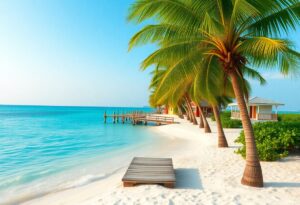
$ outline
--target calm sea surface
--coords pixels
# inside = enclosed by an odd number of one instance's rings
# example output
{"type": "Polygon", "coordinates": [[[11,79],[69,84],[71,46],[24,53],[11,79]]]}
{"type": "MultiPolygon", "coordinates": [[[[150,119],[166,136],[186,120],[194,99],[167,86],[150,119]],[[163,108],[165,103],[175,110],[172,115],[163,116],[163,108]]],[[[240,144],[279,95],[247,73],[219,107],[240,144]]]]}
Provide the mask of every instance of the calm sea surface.
{"type": "Polygon", "coordinates": [[[104,110],[111,114],[115,111],[124,112],[129,112],[133,110],[139,110],[148,112],[153,111],[149,108],[119,108],[85,107],[61,107],[39,106],[0,106],[0,195],[7,190],[13,190],[18,187],[26,187],[27,184],[32,184],[36,181],[41,181],[51,176],[55,176],[59,174],[83,166],[96,161],[104,161],[120,151],[146,144],[153,140],[153,134],[147,126],[133,126],[130,124],[112,124],[111,122],[104,124],[103,118],[104,110]]]}

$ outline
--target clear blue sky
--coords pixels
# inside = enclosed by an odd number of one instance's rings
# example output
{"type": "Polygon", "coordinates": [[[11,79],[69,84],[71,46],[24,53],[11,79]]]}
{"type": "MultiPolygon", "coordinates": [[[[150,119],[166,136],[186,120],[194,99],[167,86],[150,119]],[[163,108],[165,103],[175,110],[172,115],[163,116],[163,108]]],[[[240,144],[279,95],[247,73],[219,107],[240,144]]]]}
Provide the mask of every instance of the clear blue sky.
{"type": "MultiPolygon", "coordinates": [[[[106,106],[142,106],[148,104],[148,86],[150,78],[148,72],[141,72],[138,67],[142,59],[153,50],[153,46],[146,46],[136,49],[129,53],[127,51],[128,42],[131,36],[142,27],[125,22],[128,8],[132,0],[117,0],[113,1],[105,0],[1,0],[0,6],[0,104],[71,105],[106,106]]],[[[254,83],[252,96],[259,96],[273,99],[285,103],[284,110],[300,110],[300,98],[298,94],[300,86],[300,79],[284,79],[280,75],[268,72],[264,74],[268,80],[268,86],[261,87],[254,83]]],[[[290,36],[296,41],[296,33],[290,36]]]]}

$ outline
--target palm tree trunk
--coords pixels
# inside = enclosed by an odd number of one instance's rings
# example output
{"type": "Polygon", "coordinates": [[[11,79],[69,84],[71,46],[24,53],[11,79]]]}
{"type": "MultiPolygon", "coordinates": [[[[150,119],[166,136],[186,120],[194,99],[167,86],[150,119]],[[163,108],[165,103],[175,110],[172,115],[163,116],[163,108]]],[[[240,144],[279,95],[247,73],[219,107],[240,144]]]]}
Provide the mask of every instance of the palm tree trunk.
{"type": "Polygon", "coordinates": [[[202,113],[201,107],[199,106],[198,105],[199,113],[200,120],[199,123],[199,128],[204,128],[204,122],[203,117],[201,113],[202,113]]]}
{"type": "Polygon", "coordinates": [[[178,114],[179,118],[184,119],[182,110],[180,106],[180,105],[177,106],[178,112],[178,114]]]}
{"type": "Polygon", "coordinates": [[[191,118],[191,122],[195,125],[197,125],[197,123],[198,125],[197,120],[193,111],[190,101],[188,97],[186,97],[187,99],[187,104],[190,111],[191,118]]]}
{"type": "Polygon", "coordinates": [[[185,99],[186,108],[186,112],[188,117],[187,119],[191,122],[192,122],[192,118],[191,113],[189,108],[189,104],[187,99],[185,96],[184,100],[185,99]]]}
{"type": "Polygon", "coordinates": [[[218,135],[218,147],[228,147],[228,145],[225,135],[222,125],[221,121],[220,114],[218,106],[213,106],[213,110],[217,125],[218,135]]]}
{"type": "Polygon", "coordinates": [[[200,110],[199,108],[200,115],[202,118],[204,123],[204,127],[205,133],[211,133],[211,130],[208,122],[207,121],[206,116],[204,114],[202,109],[200,105],[199,106],[200,110]]]}
{"type": "Polygon", "coordinates": [[[184,109],[187,117],[187,120],[190,121],[189,111],[188,111],[187,107],[183,106],[184,109]]]}
{"type": "Polygon", "coordinates": [[[189,114],[189,120],[192,124],[193,122],[193,118],[191,110],[189,106],[188,100],[187,102],[187,110],[189,114]]]}
{"type": "Polygon", "coordinates": [[[247,108],[242,89],[241,89],[239,80],[236,72],[233,72],[229,74],[232,81],[232,83],[233,89],[235,94],[238,106],[239,106],[242,123],[245,135],[246,149],[246,165],[243,176],[241,182],[242,184],[255,187],[263,187],[263,179],[261,167],[258,156],[256,146],[253,128],[249,117],[247,108]]]}

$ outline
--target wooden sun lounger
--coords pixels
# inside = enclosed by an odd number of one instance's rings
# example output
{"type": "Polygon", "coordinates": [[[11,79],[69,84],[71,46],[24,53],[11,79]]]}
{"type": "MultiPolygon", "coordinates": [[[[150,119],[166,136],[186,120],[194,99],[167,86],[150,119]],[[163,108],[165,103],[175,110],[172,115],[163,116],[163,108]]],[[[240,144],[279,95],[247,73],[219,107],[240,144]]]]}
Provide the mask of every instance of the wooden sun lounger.
{"type": "Polygon", "coordinates": [[[174,188],[176,180],[172,160],[171,158],[151,158],[139,157],[135,157],[132,161],[125,174],[122,180],[124,187],[130,187],[139,184],[161,184],[169,188],[174,188]]]}

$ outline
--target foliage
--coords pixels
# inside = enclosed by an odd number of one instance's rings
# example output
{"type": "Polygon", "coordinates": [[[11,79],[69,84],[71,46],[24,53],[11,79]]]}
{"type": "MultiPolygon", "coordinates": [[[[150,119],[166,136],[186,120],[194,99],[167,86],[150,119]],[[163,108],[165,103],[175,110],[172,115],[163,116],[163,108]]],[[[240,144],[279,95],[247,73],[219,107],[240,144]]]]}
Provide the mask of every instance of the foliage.
{"type": "Polygon", "coordinates": [[[161,0],[157,1],[149,0],[136,0],[129,9],[128,20],[139,24],[149,20],[154,24],[147,25],[132,37],[129,43],[129,48],[149,43],[158,45],[158,49],[146,58],[141,65],[142,70],[155,65],[166,69],[152,93],[151,102],[158,104],[166,103],[177,104],[178,94],[173,90],[181,90],[177,85],[188,80],[196,99],[204,99],[213,104],[218,104],[216,97],[223,96],[226,89],[226,96],[234,97],[229,74],[234,73],[238,76],[246,98],[250,90],[250,86],[245,82],[245,78],[254,78],[264,84],[265,80],[260,76],[258,70],[252,68],[261,67],[276,69],[285,74],[293,73],[299,62],[300,54],[293,50],[293,43],[287,40],[280,38],[281,34],[288,34],[289,30],[297,28],[300,18],[300,4],[293,0],[266,0],[262,1],[252,0],[227,1],[209,0],[193,0],[189,1],[175,0],[161,0]]]}
{"type": "MultiPolygon", "coordinates": [[[[256,142],[257,149],[260,160],[267,161],[273,161],[287,156],[290,150],[296,149],[300,149],[300,122],[263,122],[261,123],[257,123],[253,125],[256,142]]],[[[236,153],[241,154],[245,159],[246,152],[244,132],[242,131],[239,137],[234,141],[242,144],[243,146],[236,151],[236,153]]]]}
{"type": "Polygon", "coordinates": [[[300,114],[279,114],[278,117],[278,121],[287,122],[300,122],[300,114]]]}
{"type": "Polygon", "coordinates": [[[223,127],[226,128],[242,128],[242,124],[241,120],[225,119],[221,119],[223,127]]]}
{"type": "MultiPolygon", "coordinates": [[[[231,112],[229,111],[224,111],[220,113],[220,114],[222,125],[225,128],[241,128],[242,126],[242,124],[240,120],[235,120],[231,119],[231,112]]],[[[213,116],[211,117],[212,121],[215,121],[215,117],[213,116]]]]}

